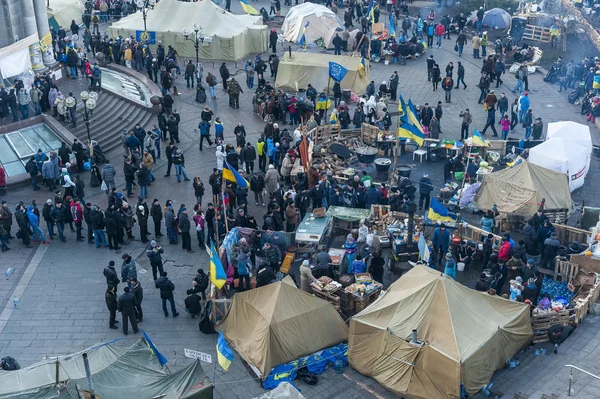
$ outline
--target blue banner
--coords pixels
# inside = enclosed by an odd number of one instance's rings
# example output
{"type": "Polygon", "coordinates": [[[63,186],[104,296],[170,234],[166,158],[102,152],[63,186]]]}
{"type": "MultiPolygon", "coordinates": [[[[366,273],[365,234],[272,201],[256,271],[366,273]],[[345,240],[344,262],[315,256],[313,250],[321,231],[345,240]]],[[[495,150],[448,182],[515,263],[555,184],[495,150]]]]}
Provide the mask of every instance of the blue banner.
{"type": "Polygon", "coordinates": [[[148,44],[152,44],[152,45],[156,44],[156,32],[142,31],[136,31],[136,41],[141,42],[145,42],[148,44]]]}
{"type": "Polygon", "coordinates": [[[333,62],[329,62],[329,77],[335,81],[337,82],[341,82],[346,75],[348,71],[347,69],[340,64],[333,62]]]}

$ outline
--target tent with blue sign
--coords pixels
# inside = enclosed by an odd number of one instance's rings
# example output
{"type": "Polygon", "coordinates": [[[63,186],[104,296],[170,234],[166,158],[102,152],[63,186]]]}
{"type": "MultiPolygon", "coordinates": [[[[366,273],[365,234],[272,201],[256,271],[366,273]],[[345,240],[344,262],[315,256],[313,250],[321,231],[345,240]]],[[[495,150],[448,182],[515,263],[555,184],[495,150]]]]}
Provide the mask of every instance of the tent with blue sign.
{"type": "Polygon", "coordinates": [[[370,81],[370,72],[369,61],[360,57],[302,52],[293,52],[291,57],[287,51],[280,60],[275,86],[284,90],[295,91],[299,89],[306,89],[309,83],[319,92],[326,92],[328,85],[331,92],[334,82],[332,78],[330,82],[331,72],[336,76],[342,76],[341,85],[342,89],[350,89],[357,94],[363,94],[370,81]],[[333,64],[333,70],[329,67],[333,64]]]}

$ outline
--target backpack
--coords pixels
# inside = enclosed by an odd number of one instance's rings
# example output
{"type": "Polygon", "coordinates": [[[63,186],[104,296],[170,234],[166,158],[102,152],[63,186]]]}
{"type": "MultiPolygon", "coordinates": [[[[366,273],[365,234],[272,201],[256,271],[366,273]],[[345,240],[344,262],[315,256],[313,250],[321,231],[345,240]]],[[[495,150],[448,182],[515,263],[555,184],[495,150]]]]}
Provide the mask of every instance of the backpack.
{"type": "Polygon", "coordinates": [[[93,68],[93,77],[96,78],[100,78],[101,74],[100,69],[98,67],[94,67],[96,68],[93,68]]]}
{"type": "Polygon", "coordinates": [[[64,175],[61,175],[60,178],[60,185],[64,185],[63,186],[65,185],[65,180],[64,175]]]}

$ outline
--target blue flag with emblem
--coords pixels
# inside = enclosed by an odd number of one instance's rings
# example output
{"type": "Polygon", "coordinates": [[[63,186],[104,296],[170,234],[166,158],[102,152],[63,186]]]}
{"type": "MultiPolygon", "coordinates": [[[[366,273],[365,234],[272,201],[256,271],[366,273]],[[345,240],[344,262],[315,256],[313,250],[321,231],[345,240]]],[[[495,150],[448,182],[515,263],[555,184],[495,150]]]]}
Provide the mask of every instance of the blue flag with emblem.
{"type": "Polygon", "coordinates": [[[152,44],[152,45],[156,44],[156,32],[144,31],[139,30],[137,31],[136,32],[136,41],[140,42],[144,42],[148,44],[152,44]]]}
{"type": "Polygon", "coordinates": [[[340,64],[333,62],[329,62],[329,77],[335,81],[337,82],[341,82],[347,74],[348,70],[340,64]]]}
{"type": "Polygon", "coordinates": [[[229,367],[234,359],[234,355],[232,350],[229,347],[226,340],[223,335],[221,330],[219,334],[216,347],[217,353],[217,359],[220,366],[227,372],[229,367]]]}
{"type": "Polygon", "coordinates": [[[142,330],[143,335],[144,339],[150,350],[156,357],[159,362],[160,366],[164,366],[168,361],[165,356],[161,354],[150,338],[144,330],[142,330]]]}

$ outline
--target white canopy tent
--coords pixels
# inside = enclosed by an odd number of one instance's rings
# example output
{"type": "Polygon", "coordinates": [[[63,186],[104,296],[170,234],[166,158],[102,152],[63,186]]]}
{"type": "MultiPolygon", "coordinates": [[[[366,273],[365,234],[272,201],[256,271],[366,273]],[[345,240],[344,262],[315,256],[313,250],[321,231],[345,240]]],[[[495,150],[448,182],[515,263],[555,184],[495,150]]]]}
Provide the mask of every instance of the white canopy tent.
{"type": "Polygon", "coordinates": [[[590,150],[574,141],[559,139],[551,139],[531,149],[528,160],[532,163],[555,171],[567,174],[569,183],[569,187],[571,192],[582,186],[585,178],[589,170],[591,160],[590,155],[590,150]]]}
{"type": "Polygon", "coordinates": [[[307,43],[312,42],[322,37],[326,44],[327,48],[333,48],[331,41],[326,39],[333,36],[332,32],[339,28],[340,32],[344,30],[344,26],[338,16],[325,6],[307,2],[291,8],[288,12],[282,25],[282,30],[285,40],[295,43],[299,42],[303,34],[304,27],[309,23],[305,34],[307,43]]]}
{"type": "MultiPolygon", "coordinates": [[[[209,0],[189,3],[175,0],[161,0],[147,15],[146,25],[149,33],[157,42],[161,40],[164,46],[170,45],[174,47],[180,57],[189,58],[195,57],[194,41],[185,39],[183,29],[187,28],[190,32],[192,40],[194,35],[194,24],[199,25],[203,41],[199,47],[199,58],[206,60],[234,61],[244,58],[250,54],[261,53],[267,51],[267,43],[268,29],[263,23],[261,16],[237,15],[229,13],[209,0]]],[[[108,32],[111,37],[136,35],[136,32],[144,32],[144,22],[142,12],[136,12],[114,23],[108,28],[108,32]]]]}
{"type": "Polygon", "coordinates": [[[546,140],[557,139],[561,139],[574,142],[588,149],[591,154],[592,150],[592,141],[589,126],[570,121],[562,121],[558,122],[549,123],[547,129],[546,140]]]}

